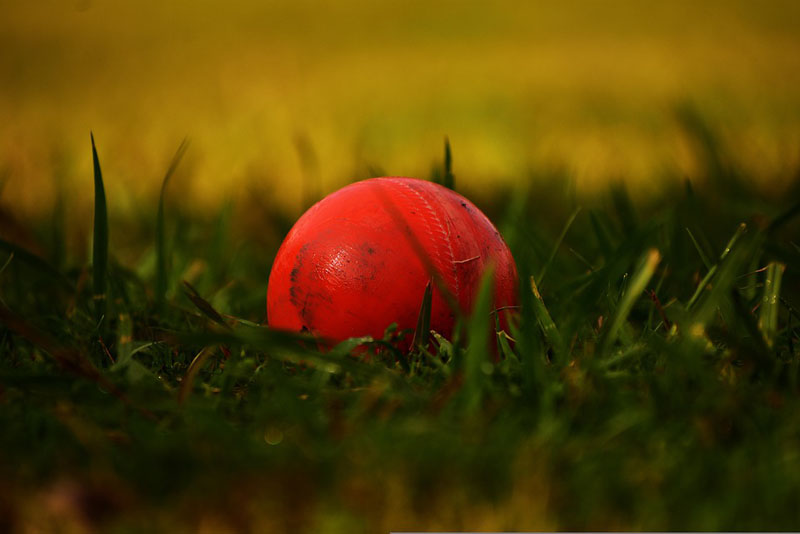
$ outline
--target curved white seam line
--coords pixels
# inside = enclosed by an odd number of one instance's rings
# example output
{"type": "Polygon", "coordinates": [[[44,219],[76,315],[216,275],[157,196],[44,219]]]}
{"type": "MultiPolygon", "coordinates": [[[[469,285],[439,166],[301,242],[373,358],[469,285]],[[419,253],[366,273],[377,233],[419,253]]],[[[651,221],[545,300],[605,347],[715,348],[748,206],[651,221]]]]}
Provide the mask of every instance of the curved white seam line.
{"type": "MultiPolygon", "coordinates": [[[[436,212],[426,198],[419,192],[401,180],[397,182],[416,195],[422,201],[429,212],[433,217],[439,228],[439,233],[442,235],[440,239],[444,240],[447,245],[447,249],[449,256],[452,273],[455,286],[455,294],[456,298],[460,303],[460,287],[456,267],[456,263],[450,241],[447,237],[450,232],[446,232],[441,220],[436,212]]],[[[433,235],[428,227],[428,234],[433,238],[433,235]]]]}

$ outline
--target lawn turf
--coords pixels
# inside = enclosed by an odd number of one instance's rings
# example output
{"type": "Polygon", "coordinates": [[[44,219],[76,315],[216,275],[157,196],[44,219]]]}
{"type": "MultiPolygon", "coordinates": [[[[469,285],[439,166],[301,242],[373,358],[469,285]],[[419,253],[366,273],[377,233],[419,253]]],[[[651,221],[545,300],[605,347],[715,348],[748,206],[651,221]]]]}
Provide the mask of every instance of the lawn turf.
{"type": "MultiPolygon", "coordinates": [[[[0,530],[137,531],[383,532],[394,530],[666,529],[781,530],[800,526],[800,399],[798,395],[800,294],[797,186],[782,199],[760,192],[716,150],[713,136],[698,123],[693,130],[701,166],[696,176],[673,177],[658,196],[632,200],[621,185],[595,197],[580,197],[564,175],[536,173],[522,187],[474,200],[494,218],[512,249],[519,268],[521,309],[512,331],[487,340],[482,327],[490,313],[484,297],[451,341],[435,336],[428,348],[404,355],[388,349],[384,340],[359,339],[321,353],[307,337],[274,332],[263,326],[269,264],[292,219],[265,204],[228,206],[217,213],[197,213],[182,205],[166,176],[161,198],[139,220],[120,220],[105,212],[102,139],[95,162],[95,213],[91,252],[69,250],[64,233],[67,204],[0,244],[0,530]],[[502,360],[492,365],[489,343],[495,344],[502,360]],[[244,209],[263,210],[250,218],[234,217],[244,209]]],[[[447,165],[432,177],[453,184],[447,148],[447,165]]]]}

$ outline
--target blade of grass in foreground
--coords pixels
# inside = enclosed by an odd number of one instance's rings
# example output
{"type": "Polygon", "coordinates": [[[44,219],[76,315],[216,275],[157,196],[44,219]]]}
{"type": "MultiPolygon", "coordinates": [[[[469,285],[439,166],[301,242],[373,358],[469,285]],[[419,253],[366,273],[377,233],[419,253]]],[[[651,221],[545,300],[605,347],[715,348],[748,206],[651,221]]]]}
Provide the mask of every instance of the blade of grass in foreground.
{"type": "Polygon", "coordinates": [[[108,231],[107,208],[103,180],[93,134],[90,133],[92,148],[94,176],[94,191],[95,195],[94,210],[93,245],[92,273],[93,277],[93,296],[95,308],[95,320],[99,326],[102,322],[101,333],[105,330],[105,318],[107,307],[106,291],[107,287],[108,245],[108,231]]]}
{"type": "Polygon", "coordinates": [[[773,346],[778,329],[778,311],[780,303],[779,299],[782,277],[786,265],[776,262],[770,262],[767,268],[765,278],[764,291],[760,310],[759,327],[769,348],[773,346]]]}
{"type": "Polygon", "coordinates": [[[547,309],[539,292],[538,287],[533,276],[531,275],[530,280],[531,289],[534,296],[533,307],[534,316],[535,315],[546,341],[551,347],[557,360],[563,362],[563,356],[565,352],[565,348],[562,337],[547,309]]]}
{"type": "Polygon", "coordinates": [[[163,180],[160,193],[156,225],[156,280],[155,297],[157,310],[162,310],[165,302],[168,279],[168,269],[166,256],[164,202],[168,183],[185,153],[188,146],[188,140],[184,138],[173,157],[163,180]]]}
{"type": "Polygon", "coordinates": [[[612,319],[600,342],[601,353],[606,353],[616,339],[623,324],[627,318],[635,302],[643,293],[646,286],[653,275],[661,257],[657,249],[650,249],[641,261],[636,271],[632,277],[627,290],[622,297],[620,302],[615,311],[612,319]]]}
{"type": "Polygon", "coordinates": [[[494,269],[491,265],[484,273],[468,325],[468,345],[465,356],[463,393],[465,403],[464,408],[467,414],[474,414],[480,406],[482,398],[482,384],[484,377],[484,365],[490,365],[489,354],[489,341],[490,325],[486,318],[490,316],[494,275],[494,269]]]}
{"type": "MultiPolygon", "coordinates": [[[[705,290],[702,297],[691,311],[690,320],[690,328],[697,333],[701,333],[716,315],[725,307],[725,303],[731,302],[731,295],[735,288],[736,280],[741,276],[743,268],[759,249],[763,236],[758,234],[746,234],[743,223],[739,228],[721,257],[720,261],[715,265],[716,269],[713,278],[707,276],[699,289],[705,290]]],[[[756,326],[756,332],[760,335],[756,326]]]]}
{"type": "Polygon", "coordinates": [[[687,304],[687,309],[691,309],[697,301],[708,284],[717,271],[720,265],[725,259],[731,251],[734,246],[744,233],[746,229],[746,223],[741,223],[734,234],[729,241],[719,258],[718,262],[711,267],[698,286],[695,292],[687,304]]]}
{"type": "Polygon", "coordinates": [[[425,288],[416,327],[412,341],[411,350],[420,349],[424,349],[430,336],[430,327],[432,307],[432,280],[429,280],[425,288]]]}
{"type": "Polygon", "coordinates": [[[183,283],[185,287],[185,294],[190,300],[203,314],[214,322],[226,328],[230,328],[221,315],[208,301],[203,298],[191,284],[184,280],[183,283]]]}
{"type": "MultiPolygon", "coordinates": [[[[198,332],[174,332],[165,336],[163,341],[177,346],[204,347],[224,345],[233,346],[246,346],[265,353],[272,358],[289,363],[309,365],[325,373],[336,374],[346,371],[356,377],[367,377],[379,375],[391,380],[394,385],[402,388],[406,381],[400,375],[386,368],[383,364],[376,362],[371,363],[355,359],[340,351],[321,352],[312,348],[320,344],[328,344],[328,342],[310,335],[294,333],[270,329],[265,327],[241,325],[235,329],[220,329],[198,332]]],[[[356,344],[361,344],[364,338],[358,338],[356,344]]]]}

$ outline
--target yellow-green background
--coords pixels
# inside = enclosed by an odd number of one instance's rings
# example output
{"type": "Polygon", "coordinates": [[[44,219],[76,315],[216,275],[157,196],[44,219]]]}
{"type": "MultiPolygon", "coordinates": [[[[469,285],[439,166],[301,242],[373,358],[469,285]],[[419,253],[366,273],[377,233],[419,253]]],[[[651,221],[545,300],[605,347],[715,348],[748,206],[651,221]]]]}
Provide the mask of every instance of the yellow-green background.
{"type": "Polygon", "coordinates": [[[6,178],[1,203],[24,214],[48,212],[57,187],[77,205],[92,198],[88,131],[95,131],[111,204],[118,214],[133,211],[143,202],[155,204],[157,187],[173,151],[185,135],[192,141],[180,181],[181,200],[203,207],[230,196],[259,194],[298,210],[302,202],[302,175],[322,192],[376,172],[426,176],[440,155],[443,136],[451,137],[457,178],[476,190],[526,178],[532,169],[567,169],[581,188],[619,178],[646,185],[668,172],[677,177],[692,172],[692,160],[673,114],[676,105],[688,101],[702,110],[742,169],[779,189],[793,179],[800,155],[800,2],[719,0],[647,2],[630,0],[538,2],[404,1],[152,1],[120,2],[89,0],[23,2],[0,0],[0,170],[6,178]],[[305,170],[299,153],[313,153],[305,170]]]}

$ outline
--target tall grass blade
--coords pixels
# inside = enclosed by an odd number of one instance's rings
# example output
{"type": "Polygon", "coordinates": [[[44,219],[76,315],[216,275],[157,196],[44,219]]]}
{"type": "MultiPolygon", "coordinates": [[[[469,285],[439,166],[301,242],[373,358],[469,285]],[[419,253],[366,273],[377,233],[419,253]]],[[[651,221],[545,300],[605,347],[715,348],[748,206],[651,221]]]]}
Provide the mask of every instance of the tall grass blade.
{"type": "Polygon", "coordinates": [[[698,286],[687,304],[687,310],[692,308],[696,303],[709,283],[716,273],[719,267],[745,232],[747,228],[745,223],[741,223],[734,234],[729,241],[720,256],[718,262],[711,267],[698,286]]]}
{"type": "Polygon", "coordinates": [[[174,155],[162,182],[160,193],[156,225],[156,282],[155,293],[156,309],[159,311],[163,310],[166,296],[168,281],[168,263],[166,247],[165,228],[165,219],[164,208],[167,185],[178,166],[188,147],[188,139],[184,138],[178,148],[174,155]]]}
{"type": "Polygon", "coordinates": [[[715,266],[713,278],[707,276],[702,283],[702,288],[710,288],[691,310],[691,328],[700,330],[707,325],[729,299],[737,280],[760,243],[760,235],[754,235],[742,237],[744,233],[744,225],[741,225],[721,256],[720,260],[715,266]]]}
{"type": "Polygon", "coordinates": [[[630,233],[634,231],[637,226],[636,210],[635,209],[627,188],[623,182],[617,182],[611,186],[611,198],[618,217],[623,229],[626,233],[630,233]]]}
{"type": "Polygon", "coordinates": [[[184,280],[183,283],[185,287],[185,293],[187,297],[204,315],[214,322],[226,328],[230,328],[221,315],[207,300],[203,298],[191,284],[184,280]]]}
{"type": "Polygon", "coordinates": [[[485,377],[484,370],[485,365],[491,365],[489,356],[490,325],[487,319],[490,315],[494,277],[494,269],[492,265],[484,271],[473,310],[468,322],[468,344],[465,357],[463,395],[465,412],[472,415],[480,408],[485,377]]]}
{"type": "Polygon", "coordinates": [[[606,353],[616,340],[624,323],[627,319],[637,299],[642,296],[647,285],[652,277],[661,258],[659,251],[651,248],[643,257],[630,280],[627,290],[622,296],[607,329],[601,337],[600,345],[601,353],[606,353]]]}
{"type": "Polygon", "coordinates": [[[716,133],[696,107],[688,103],[684,103],[676,108],[676,117],[680,126],[695,150],[696,154],[703,164],[706,177],[717,187],[723,187],[734,196],[742,195],[743,187],[737,178],[727,160],[726,155],[716,133]]]}
{"type": "Polygon", "coordinates": [[[784,264],[776,262],[770,262],[765,273],[764,291],[760,308],[759,327],[769,348],[773,347],[778,330],[778,314],[780,303],[779,299],[781,287],[782,277],[786,267],[784,264]]]}
{"type": "Polygon", "coordinates": [[[443,185],[451,190],[455,190],[455,178],[452,169],[452,156],[450,143],[448,137],[445,137],[444,148],[444,160],[443,185]]]}
{"type": "Polygon", "coordinates": [[[571,214],[558,237],[548,258],[536,278],[538,280],[538,284],[541,284],[544,277],[548,269],[555,257],[568,231],[578,215],[581,211],[581,207],[577,207],[571,214]]]}
{"type": "Polygon", "coordinates": [[[107,313],[107,296],[108,246],[108,232],[107,205],[101,169],[93,135],[90,133],[92,149],[94,176],[94,191],[95,195],[94,210],[92,271],[93,287],[93,295],[95,311],[95,320],[99,326],[102,322],[101,332],[105,330],[105,317],[107,313]]]}
{"type": "MultiPolygon", "coordinates": [[[[319,199],[321,186],[319,158],[310,137],[301,131],[294,136],[294,146],[298,156],[302,170],[301,183],[302,187],[301,196],[301,209],[305,210],[309,208],[319,199]]],[[[382,174],[374,174],[374,176],[381,176],[382,174]]]]}
{"type": "Polygon", "coordinates": [[[563,362],[563,356],[565,355],[566,349],[561,335],[545,305],[533,276],[530,276],[530,286],[534,297],[533,304],[533,312],[544,336],[545,340],[551,347],[557,360],[563,362]]]}
{"type": "Polygon", "coordinates": [[[713,269],[714,267],[710,260],[703,250],[700,244],[695,237],[691,230],[687,227],[685,229],[689,236],[700,258],[707,270],[713,269]]]}
{"type": "Polygon", "coordinates": [[[416,326],[411,347],[412,350],[420,350],[425,348],[430,337],[430,329],[432,306],[432,280],[429,280],[425,288],[416,326]]]}
{"type": "Polygon", "coordinates": [[[604,258],[608,259],[613,253],[614,249],[608,229],[595,212],[590,212],[590,222],[596,237],[601,252],[604,258]]]}

